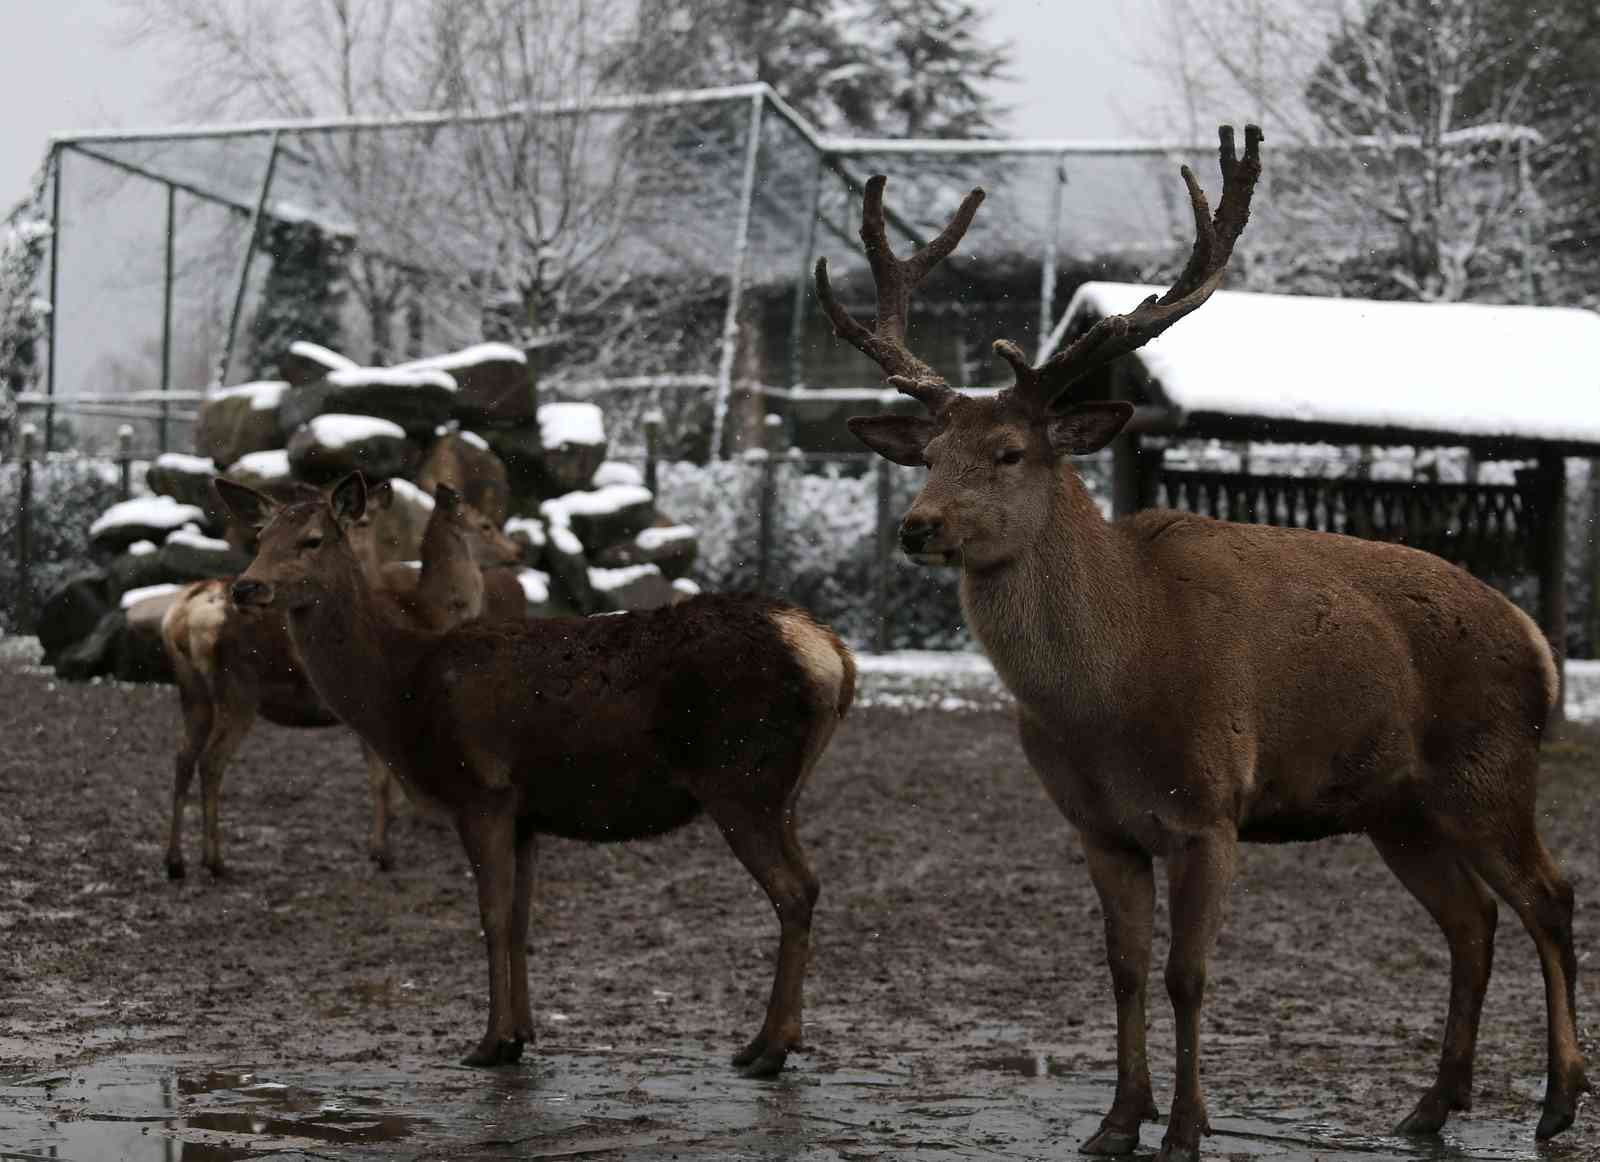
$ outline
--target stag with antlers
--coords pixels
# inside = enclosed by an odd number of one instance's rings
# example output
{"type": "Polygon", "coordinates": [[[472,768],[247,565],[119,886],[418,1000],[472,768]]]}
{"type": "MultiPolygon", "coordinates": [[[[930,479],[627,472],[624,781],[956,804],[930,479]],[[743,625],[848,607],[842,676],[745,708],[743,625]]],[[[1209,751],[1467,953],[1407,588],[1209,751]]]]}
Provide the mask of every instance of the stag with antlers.
{"type": "Polygon", "coordinates": [[[1194,1159],[1209,1128],[1199,1077],[1200,1015],[1207,968],[1242,841],[1280,842],[1362,832],[1443,930],[1451,953],[1449,1005],[1437,1078],[1399,1128],[1409,1134],[1437,1133],[1451,1110],[1470,1108],[1475,1039],[1491,961],[1497,894],[1515,910],[1535,942],[1544,974],[1549,1038],[1548,1086],[1536,1135],[1543,1140],[1570,1126],[1587,1083],[1575,1025],[1572,893],[1541,842],[1534,823],[1539,741],[1559,686],[1551,650],[1533,621],[1487,584],[1423,551],[1319,532],[1237,524],[1155,509],[1108,523],[1068,459],[1106,447],[1134,413],[1128,401],[1072,399],[1072,385],[1199,308],[1218,285],[1246,220],[1260,168],[1260,129],[1248,126],[1241,158],[1229,127],[1221,129],[1222,198],[1214,215],[1190,170],[1183,168],[1197,228],[1193,251],[1175,286],[1125,315],[1110,316],[1038,367],[1007,341],[994,346],[1016,373],[1013,386],[988,399],[959,393],[905,345],[910,292],[960,242],[984,195],[973,190],[937,239],[905,260],[891,254],[884,227],[882,176],[868,182],[861,235],[877,286],[877,319],[869,328],[840,307],[818,262],[817,291],[838,333],[878,363],[898,390],[922,403],[930,415],[852,418],[854,435],[894,463],[927,467],[927,480],[899,528],[903,549],[918,562],[960,565],[962,603],[969,624],[1017,701],[1023,749],[1053,800],[1077,830],[1103,908],[1118,1027],[1118,1080],[1112,1106],[1085,1152],[1124,1155],[1137,1147],[1141,1122],[1157,1118],[1145,1048],[1146,987],[1153,929],[1154,859],[1165,860],[1173,921],[1165,981],[1176,1019],[1175,1089],[1159,1160],[1194,1159]]]}

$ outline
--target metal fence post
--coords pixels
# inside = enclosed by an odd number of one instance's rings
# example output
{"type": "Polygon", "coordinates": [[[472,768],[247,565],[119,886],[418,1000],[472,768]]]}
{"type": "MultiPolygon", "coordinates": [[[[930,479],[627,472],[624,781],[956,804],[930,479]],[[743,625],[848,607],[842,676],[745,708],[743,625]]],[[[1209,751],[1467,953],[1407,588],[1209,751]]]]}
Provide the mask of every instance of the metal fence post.
{"type": "Polygon", "coordinates": [[[889,583],[894,540],[892,513],[892,481],[889,462],[880,457],[876,462],[877,480],[877,555],[875,575],[875,619],[874,652],[886,653],[890,645],[889,620],[889,583]]]}
{"type": "Polygon", "coordinates": [[[126,500],[131,497],[131,481],[133,430],[132,425],[124,424],[118,427],[117,438],[117,460],[119,467],[120,489],[120,500],[126,500]]]}
{"type": "Polygon", "coordinates": [[[18,585],[16,615],[18,630],[24,632],[32,628],[31,529],[31,517],[33,482],[33,464],[37,451],[39,432],[32,422],[21,425],[21,457],[19,465],[18,511],[16,527],[18,574],[18,585]]]}
{"type": "Polygon", "coordinates": [[[651,409],[645,413],[642,419],[645,440],[646,454],[644,469],[645,485],[653,495],[659,499],[658,484],[658,466],[660,433],[664,422],[664,414],[658,409],[651,409]]]}
{"type": "Polygon", "coordinates": [[[762,450],[759,514],[757,590],[767,592],[770,579],[778,500],[777,474],[782,443],[783,418],[770,412],[764,419],[769,446],[762,450]]]}

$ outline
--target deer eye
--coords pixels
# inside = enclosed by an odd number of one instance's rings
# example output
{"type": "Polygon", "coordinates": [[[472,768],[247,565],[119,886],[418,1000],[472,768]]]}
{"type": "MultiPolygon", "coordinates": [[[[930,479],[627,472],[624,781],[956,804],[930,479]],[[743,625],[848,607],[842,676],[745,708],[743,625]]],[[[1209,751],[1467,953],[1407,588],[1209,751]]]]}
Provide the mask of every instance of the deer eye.
{"type": "Polygon", "coordinates": [[[300,540],[297,547],[303,550],[313,550],[321,547],[324,539],[321,534],[313,534],[305,537],[300,540]]]}
{"type": "Polygon", "coordinates": [[[995,457],[995,463],[1002,465],[1016,465],[1024,459],[1025,453],[1023,449],[1015,447],[1009,447],[998,452],[995,457]]]}

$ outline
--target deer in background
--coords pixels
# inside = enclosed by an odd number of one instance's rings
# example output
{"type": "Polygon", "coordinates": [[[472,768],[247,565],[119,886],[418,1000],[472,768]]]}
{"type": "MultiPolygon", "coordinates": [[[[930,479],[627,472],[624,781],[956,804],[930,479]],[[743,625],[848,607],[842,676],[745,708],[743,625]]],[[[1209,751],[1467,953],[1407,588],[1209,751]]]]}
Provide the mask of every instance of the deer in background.
{"type": "MultiPolygon", "coordinates": [[[[166,861],[168,878],[181,879],[187,873],[182,851],[183,804],[196,769],[202,777],[203,865],[216,877],[224,874],[219,817],[221,785],[226,769],[258,715],[278,726],[321,727],[339,725],[307,681],[290,642],[285,621],[279,614],[237,611],[227,599],[232,578],[191,583],[178,596],[162,621],[162,641],[174,668],[182,712],[182,731],[175,757],[174,786],[166,861]]],[[[442,485],[423,539],[421,569],[401,564],[379,566],[372,528],[372,513],[389,502],[392,493],[386,481],[373,489],[373,505],[346,531],[365,575],[378,579],[399,614],[436,629],[482,613],[484,585],[479,568],[516,559],[518,548],[508,537],[442,485]]],[[[366,756],[373,811],[368,855],[385,871],[393,865],[387,829],[391,788],[387,768],[369,751],[366,756]]],[[[321,499],[322,492],[309,485],[298,485],[269,501],[321,499]]]]}
{"type": "Polygon", "coordinates": [[[1127,314],[1108,317],[1037,368],[1010,342],[995,343],[1016,383],[989,399],[955,391],[904,343],[911,289],[960,242],[984,195],[973,190],[936,240],[905,260],[891,254],[883,222],[883,176],[868,181],[861,234],[877,287],[877,318],[870,329],[837,304],[820,260],[816,288],[837,333],[877,362],[930,415],[851,418],[849,429],[879,455],[928,474],[898,533],[906,554],[922,564],[958,565],[964,616],[1017,702],[1021,741],[1031,766],[1080,837],[1103,910],[1118,1029],[1118,1080],[1112,1106],[1084,1152],[1125,1155],[1137,1147],[1141,1122],[1158,1118],[1146,1056],[1145,1015],[1156,858],[1165,860],[1173,937],[1164,977],[1176,1024],[1175,1090],[1159,1160],[1194,1159],[1209,1125],[1199,1078],[1200,1016],[1208,966],[1242,842],[1287,842],[1361,832],[1444,931],[1452,959],[1449,1003],[1438,1075],[1399,1130],[1432,1135],[1452,1110],[1470,1108],[1475,1040],[1491,962],[1497,892],[1516,912],[1535,942],[1545,978],[1549,1080],[1536,1136],[1545,1140],[1569,1126],[1587,1085],[1574,1016],[1573,895],[1539,838],[1535,821],[1539,742],[1559,684],[1551,651],[1535,623],[1497,591],[1437,557],[1408,548],[1318,532],[1231,523],[1155,509],[1107,523],[1069,460],[1104,448],[1134,412],[1127,402],[1073,401],[1068,389],[1089,372],[1142,345],[1204,303],[1221,280],[1259,176],[1259,128],[1249,127],[1240,159],[1229,126],[1221,130],[1222,197],[1214,217],[1190,170],[1183,168],[1197,228],[1193,251],[1175,286],[1127,314]]]}
{"type": "Polygon", "coordinates": [[[366,510],[367,490],[359,473],[340,482],[330,499],[279,507],[246,487],[218,480],[218,491],[240,521],[261,528],[259,555],[231,589],[235,603],[283,616],[309,679],[324,703],[378,752],[412,798],[452,818],[474,874],[490,971],[487,1031],[464,1063],[482,1067],[516,1062],[534,1035],[525,958],[537,836],[546,833],[594,843],[663,835],[705,811],[773,904],[782,934],[766,1020],[733,1062],[753,1076],[775,1075],[801,1037],[801,998],[818,883],[794,833],[796,799],[853,699],[854,659],[835,634],[796,607],[755,597],[703,596],[658,610],[607,617],[464,623],[440,635],[395,618],[376,593],[345,530],[366,510]]]}

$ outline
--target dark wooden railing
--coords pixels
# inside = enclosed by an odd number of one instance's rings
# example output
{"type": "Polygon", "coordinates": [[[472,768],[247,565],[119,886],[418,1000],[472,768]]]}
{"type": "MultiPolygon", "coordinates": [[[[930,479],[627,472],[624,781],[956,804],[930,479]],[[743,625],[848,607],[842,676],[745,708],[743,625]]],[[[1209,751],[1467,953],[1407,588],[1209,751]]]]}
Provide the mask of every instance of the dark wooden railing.
{"type": "Polygon", "coordinates": [[[1447,483],[1262,475],[1164,469],[1159,473],[1156,504],[1233,521],[1322,530],[1405,544],[1432,552],[1480,574],[1511,574],[1531,569],[1537,545],[1533,514],[1537,504],[1531,483],[1505,484],[1447,483]]]}

